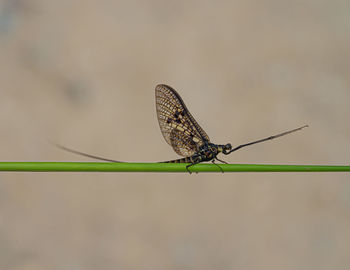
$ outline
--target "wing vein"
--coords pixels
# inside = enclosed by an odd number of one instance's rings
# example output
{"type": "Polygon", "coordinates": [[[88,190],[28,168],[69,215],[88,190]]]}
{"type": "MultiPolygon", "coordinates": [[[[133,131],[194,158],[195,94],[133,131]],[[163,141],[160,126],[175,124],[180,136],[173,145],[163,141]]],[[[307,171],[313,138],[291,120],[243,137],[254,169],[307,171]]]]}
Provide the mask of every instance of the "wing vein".
{"type": "Polygon", "coordinates": [[[155,92],[156,98],[156,106],[158,119],[161,131],[167,143],[171,145],[176,153],[186,157],[192,155],[198,151],[200,146],[207,142],[211,142],[208,136],[205,132],[199,125],[188,110],[182,99],[174,89],[166,85],[162,84],[156,86],[155,92]]]}

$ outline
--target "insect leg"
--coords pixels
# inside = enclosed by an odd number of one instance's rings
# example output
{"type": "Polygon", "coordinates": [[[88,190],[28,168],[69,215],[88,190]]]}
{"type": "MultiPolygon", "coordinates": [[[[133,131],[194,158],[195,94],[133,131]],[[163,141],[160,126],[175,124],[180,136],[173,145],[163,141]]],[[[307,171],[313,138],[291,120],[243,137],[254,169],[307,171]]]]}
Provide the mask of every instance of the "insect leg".
{"type": "Polygon", "coordinates": [[[225,164],[229,164],[225,161],[221,160],[216,157],[215,158],[215,159],[225,164]]]}
{"type": "MultiPolygon", "coordinates": [[[[191,174],[192,173],[189,169],[189,167],[190,167],[197,164],[201,162],[202,161],[197,161],[199,162],[194,162],[186,166],[186,170],[191,174]]],[[[197,171],[196,173],[198,173],[197,171]]]]}
{"type": "Polygon", "coordinates": [[[188,165],[187,164],[186,169],[189,173],[189,174],[193,174],[192,173],[189,169],[189,167],[193,166],[195,163],[192,163],[188,165]]]}
{"type": "Polygon", "coordinates": [[[215,163],[215,159],[212,159],[212,161],[210,161],[220,169],[222,173],[224,173],[223,169],[217,164],[215,163]]]}
{"type": "MultiPolygon", "coordinates": [[[[192,173],[189,169],[189,167],[193,166],[194,165],[202,162],[202,157],[200,156],[192,156],[191,161],[192,161],[191,164],[190,164],[186,166],[186,170],[191,174],[192,173]]],[[[198,173],[197,171],[196,173],[198,173]]]]}
{"type": "MultiPolygon", "coordinates": [[[[186,166],[186,170],[191,174],[192,173],[189,169],[189,167],[193,166],[194,165],[200,163],[198,162],[194,163],[192,163],[186,166]]],[[[197,171],[196,173],[198,173],[197,171]]]]}

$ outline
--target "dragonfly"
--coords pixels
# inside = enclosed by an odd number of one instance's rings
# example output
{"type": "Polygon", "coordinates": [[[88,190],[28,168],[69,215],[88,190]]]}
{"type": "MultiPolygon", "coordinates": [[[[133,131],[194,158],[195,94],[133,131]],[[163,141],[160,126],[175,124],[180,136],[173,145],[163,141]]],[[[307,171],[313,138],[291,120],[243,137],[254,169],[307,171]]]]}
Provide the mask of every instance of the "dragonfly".
{"type": "MultiPolygon", "coordinates": [[[[218,154],[228,155],[244,147],[263,142],[275,139],[300,130],[309,126],[306,125],[290,130],[262,139],[232,147],[231,143],[223,144],[216,144],[211,142],[207,134],[197,122],[187,108],[184,102],[175,89],[165,84],[158,84],[155,89],[156,108],[157,116],[162,135],[166,141],[173,149],[176,153],[184,158],[159,162],[162,163],[187,163],[186,170],[191,174],[190,167],[200,163],[210,161],[218,167],[223,172],[223,170],[215,161],[228,164],[227,162],[218,158],[218,154]]],[[[89,154],[68,148],[57,143],[53,143],[59,148],[72,153],[100,160],[119,163],[124,161],[119,161],[112,159],[105,158],[89,154]]]]}

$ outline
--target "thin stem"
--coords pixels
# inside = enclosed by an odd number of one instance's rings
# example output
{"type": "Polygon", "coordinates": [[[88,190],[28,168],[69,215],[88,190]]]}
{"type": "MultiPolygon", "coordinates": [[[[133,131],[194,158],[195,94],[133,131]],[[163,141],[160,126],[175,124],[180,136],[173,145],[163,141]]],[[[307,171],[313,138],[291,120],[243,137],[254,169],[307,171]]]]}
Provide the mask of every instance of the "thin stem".
{"type": "MultiPolygon", "coordinates": [[[[183,172],[188,173],[186,169],[186,163],[179,164],[173,163],[106,163],[102,162],[98,163],[94,162],[0,162],[0,171],[11,171],[34,172],[183,172]]],[[[253,164],[220,164],[220,166],[224,172],[305,172],[350,172],[350,166],[338,166],[316,165],[275,165],[253,164]]],[[[221,172],[219,168],[213,164],[197,164],[191,167],[191,172],[221,172]]]]}

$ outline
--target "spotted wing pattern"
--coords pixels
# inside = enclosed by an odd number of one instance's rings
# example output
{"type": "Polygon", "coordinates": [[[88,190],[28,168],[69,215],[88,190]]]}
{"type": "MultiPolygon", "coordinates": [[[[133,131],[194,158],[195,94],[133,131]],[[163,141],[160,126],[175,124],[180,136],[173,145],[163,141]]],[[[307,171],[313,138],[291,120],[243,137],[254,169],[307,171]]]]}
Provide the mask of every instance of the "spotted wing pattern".
{"type": "Polygon", "coordinates": [[[162,84],[156,86],[155,92],[156,98],[156,107],[158,119],[161,131],[167,143],[171,145],[177,154],[187,157],[192,155],[198,151],[200,146],[201,146],[206,142],[211,142],[208,136],[195,120],[186,107],[183,101],[177,92],[169,86],[162,84]]]}

